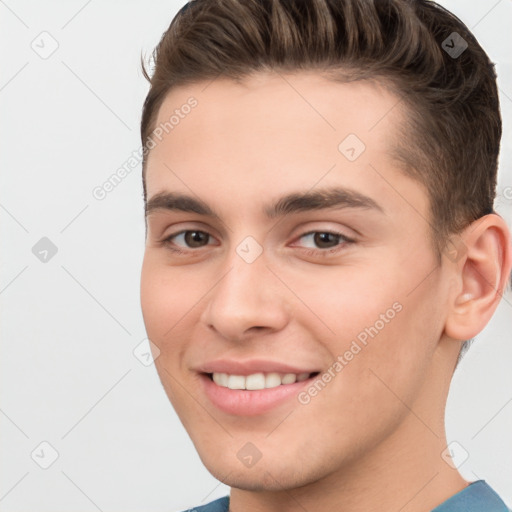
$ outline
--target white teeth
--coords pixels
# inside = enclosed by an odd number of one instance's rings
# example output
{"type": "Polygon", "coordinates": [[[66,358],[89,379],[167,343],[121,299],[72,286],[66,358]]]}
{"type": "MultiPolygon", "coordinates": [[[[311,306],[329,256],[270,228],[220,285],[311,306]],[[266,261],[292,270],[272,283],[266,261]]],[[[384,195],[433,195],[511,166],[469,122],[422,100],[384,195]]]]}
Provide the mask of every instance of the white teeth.
{"type": "Polygon", "coordinates": [[[229,375],[227,385],[228,388],[233,389],[245,389],[245,382],[246,380],[244,376],[233,375],[229,375]]]}
{"type": "Polygon", "coordinates": [[[291,384],[297,381],[297,376],[294,374],[285,374],[282,378],[282,384],[291,384]]]}
{"type": "Polygon", "coordinates": [[[221,386],[226,387],[228,386],[228,375],[225,373],[215,373],[212,375],[215,383],[221,386]]]}
{"type": "Polygon", "coordinates": [[[310,377],[310,373],[292,374],[294,373],[282,374],[274,372],[266,374],[260,372],[246,376],[236,375],[232,375],[225,373],[212,373],[213,382],[220,386],[235,390],[260,390],[273,388],[282,385],[291,384],[303,381],[310,377]]]}
{"type": "Polygon", "coordinates": [[[262,373],[258,373],[247,376],[245,379],[245,389],[250,390],[256,390],[265,388],[265,375],[262,373]]]}
{"type": "Polygon", "coordinates": [[[276,387],[282,384],[281,376],[277,373],[270,373],[266,375],[265,380],[265,388],[267,389],[276,387]]]}

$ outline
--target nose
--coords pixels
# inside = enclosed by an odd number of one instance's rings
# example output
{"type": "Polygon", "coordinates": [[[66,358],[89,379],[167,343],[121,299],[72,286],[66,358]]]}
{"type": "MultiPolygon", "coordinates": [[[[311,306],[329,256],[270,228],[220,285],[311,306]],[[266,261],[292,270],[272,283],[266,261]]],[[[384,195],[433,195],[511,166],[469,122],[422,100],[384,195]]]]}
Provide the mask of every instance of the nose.
{"type": "Polygon", "coordinates": [[[203,324],[224,338],[233,341],[241,341],[250,337],[255,334],[264,334],[277,332],[285,327],[289,321],[289,309],[283,289],[273,273],[268,268],[263,255],[251,263],[247,263],[236,254],[228,263],[228,269],[208,296],[208,302],[201,316],[203,324]]]}

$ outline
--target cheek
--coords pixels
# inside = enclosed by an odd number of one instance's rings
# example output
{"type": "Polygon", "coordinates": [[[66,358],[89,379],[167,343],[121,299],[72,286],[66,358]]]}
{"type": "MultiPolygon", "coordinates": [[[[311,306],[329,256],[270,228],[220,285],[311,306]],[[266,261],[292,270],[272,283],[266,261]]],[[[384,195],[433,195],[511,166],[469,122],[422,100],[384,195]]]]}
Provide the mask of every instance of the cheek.
{"type": "Polygon", "coordinates": [[[185,344],[186,338],[183,332],[179,333],[197,301],[199,292],[196,285],[181,277],[182,273],[162,263],[158,257],[147,251],[145,255],[141,273],[141,307],[146,331],[149,339],[158,346],[160,353],[159,362],[166,360],[166,366],[173,363],[168,356],[171,352],[175,354],[180,353],[180,343],[185,344]]]}
{"type": "Polygon", "coordinates": [[[169,311],[169,290],[173,290],[166,285],[165,273],[161,269],[146,253],[143,263],[141,275],[141,307],[145,325],[149,338],[156,342],[165,331],[166,318],[169,311]]]}
{"type": "Polygon", "coordinates": [[[334,366],[331,371],[342,378],[334,378],[341,393],[349,403],[356,397],[373,402],[377,408],[394,396],[387,387],[396,390],[405,399],[410,398],[418,390],[442,330],[438,312],[432,310],[431,304],[438,302],[436,298],[437,288],[434,281],[419,286],[411,293],[415,276],[426,274],[411,264],[381,268],[376,265],[365,269],[345,268],[336,273],[331,272],[330,279],[304,277],[296,282],[296,292],[307,306],[318,315],[311,315],[306,312],[295,315],[298,322],[302,322],[302,328],[313,335],[327,350],[334,366]]]}
{"type": "Polygon", "coordinates": [[[190,312],[204,294],[201,286],[201,282],[196,273],[182,267],[173,267],[165,264],[161,255],[154,253],[150,250],[146,250],[141,273],[141,306],[145,324],[147,329],[160,339],[166,338],[170,336],[169,330],[190,312]]]}
{"type": "Polygon", "coordinates": [[[416,333],[414,304],[404,300],[388,309],[387,296],[383,303],[384,309],[356,301],[350,301],[345,304],[347,313],[345,320],[334,324],[339,334],[323,340],[324,345],[328,343],[333,363],[323,374],[331,373],[333,377],[327,375],[328,383],[324,386],[318,385],[319,392],[312,389],[309,397],[301,396],[301,403],[306,403],[303,412],[305,425],[310,417],[321,417],[324,430],[344,438],[336,448],[342,453],[347,449],[346,443],[352,443],[355,451],[361,449],[388,434],[406,417],[408,410],[403,403],[412,405],[422,389],[429,360],[429,344],[416,333]],[[384,315],[388,310],[388,323],[379,318],[382,309],[384,315]],[[354,314],[352,320],[348,316],[349,312],[354,314]],[[361,306],[366,313],[361,313],[361,306]]]}
{"type": "Polygon", "coordinates": [[[165,390],[172,404],[179,408],[185,397],[181,396],[180,387],[175,378],[181,370],[180,366],[187,343],[186,322],[193,306],[197,301],[197,290],[194,294],[194,286],[185,286],[186,281],[179,277],[182,273],[166,265],[161,260],[161,256],[146,250],[141,272],[141,306],[147,337],[159,348],[159,354],[155,361],[155,367],[165,390]]]}
{"type": "Polygon", "coordinates": [[[303,329],[314,333],[318,341],[327,340],[334,357],[344,352],[351,340],[359,339],[363,342],[378,334],[385,333],[398,317],[401,309],[401,288],[400,277],[391,276],[390,269],[370,268],[356,265],[339,267],[312,268],[307,272],[286,275],[283,271],[284,280],[293,283],[293,290],[300,301],[295,310],[294,320],[302,324],[303,329]]]}

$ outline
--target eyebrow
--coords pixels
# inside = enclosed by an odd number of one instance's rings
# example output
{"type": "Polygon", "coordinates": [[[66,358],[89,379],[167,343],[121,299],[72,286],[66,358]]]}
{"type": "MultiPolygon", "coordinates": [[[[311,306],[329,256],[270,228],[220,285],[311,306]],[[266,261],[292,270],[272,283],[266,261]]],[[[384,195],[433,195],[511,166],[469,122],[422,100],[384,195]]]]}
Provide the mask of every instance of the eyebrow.
{"type": "MultiPolygon", "coordinates": [[[[295,213],[333,208],[339,209],[346,208],[370,209],[385,213],[383,208],[373,199],[359,192],[349,189],[336,187],[311,191],[291,193],[264,207],[264,211],[267,217],[271,219],[295,213]]],[[[161,192],[152,197],[147,203],[145,209],[146,218],[152,212],[156,210],[182,211],[211,217],[220,220],[220,216],[206,203],[200,199],[185,194],[168,192],[161,192]]]]}
{"type": "Polygon", "coordinates": [[[371,198],[354,190],[337,187],[335,188],[322,189],[311,191],[294,193],[284,196],[274,203],[265,207],[264,211],[269,218],[273,218],[299,212],[335,208],[339,209],[346,208],[373,209],[378,211],[384,213],[383,208],[375,201],[371,198]]]}

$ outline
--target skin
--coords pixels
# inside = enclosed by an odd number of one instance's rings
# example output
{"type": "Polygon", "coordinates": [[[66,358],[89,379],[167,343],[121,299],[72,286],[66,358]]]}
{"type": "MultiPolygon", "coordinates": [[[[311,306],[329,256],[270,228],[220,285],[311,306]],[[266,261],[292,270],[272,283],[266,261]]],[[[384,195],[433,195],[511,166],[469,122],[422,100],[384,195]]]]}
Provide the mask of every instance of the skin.
{"type": "Polygon", "coordinates": [[[460,258],[437,257],[430,241],[429,203],[425,188],[406,176],[389,154],[405,114],[396,104],[398,99],[374,82],[333,83],[316,74],[303,72],[293,74],[259,73],[239,83],[222,78],[172,89],[159,111],[157,126],[194,95],[199,105],[150,151],[146,180],[148,200],[165,191],[190,195],[207,203],[219,217],[158,208],[147,216],[147,239],[141,279],[141,303],[148,336],[161,352],[154,362],[166,392],[206,467],[217,478],[232,487],[230,511],[319,511],[342,506],[345,512],[376,510],[424,511],[432,509],[469,484],[440,456],[447,444],[444,428],[444,410],[451,377],[462,342],[481,331],[494,312],[511,266],[510,239],[506,225],[497,214],[481,218],[459,235],[460,258]],[[219,357],[239,359],[263,358],[326,371],[366,327],[373,325],[396,302],[403,308],[306,406],[292,399],[264,414],[242,417],[217,410],[201,390],[196,366],[219,357]],[[347,207],[298,212],[272,218],[265,216],[265,207],[285,195],[340,186],[370,197],[383,209],[347,207]],[[366,150],[352,163],[337,148],[350,132],[365,142],[366,150]],[[254,238],[264,251],[253,263],[246,263],[235,250],[248,235],[254,238]],[[248,441],[258,448],[262,458],[250,468],[242,464],[236,454],[248,441]],[[334,249],[316,245],[311,231],[341,233],[353,243],[334,237],[334,249]],[[161,241],[182,230],[206,231],[202,246],[188,248],[183,235],[161,241]]]}

